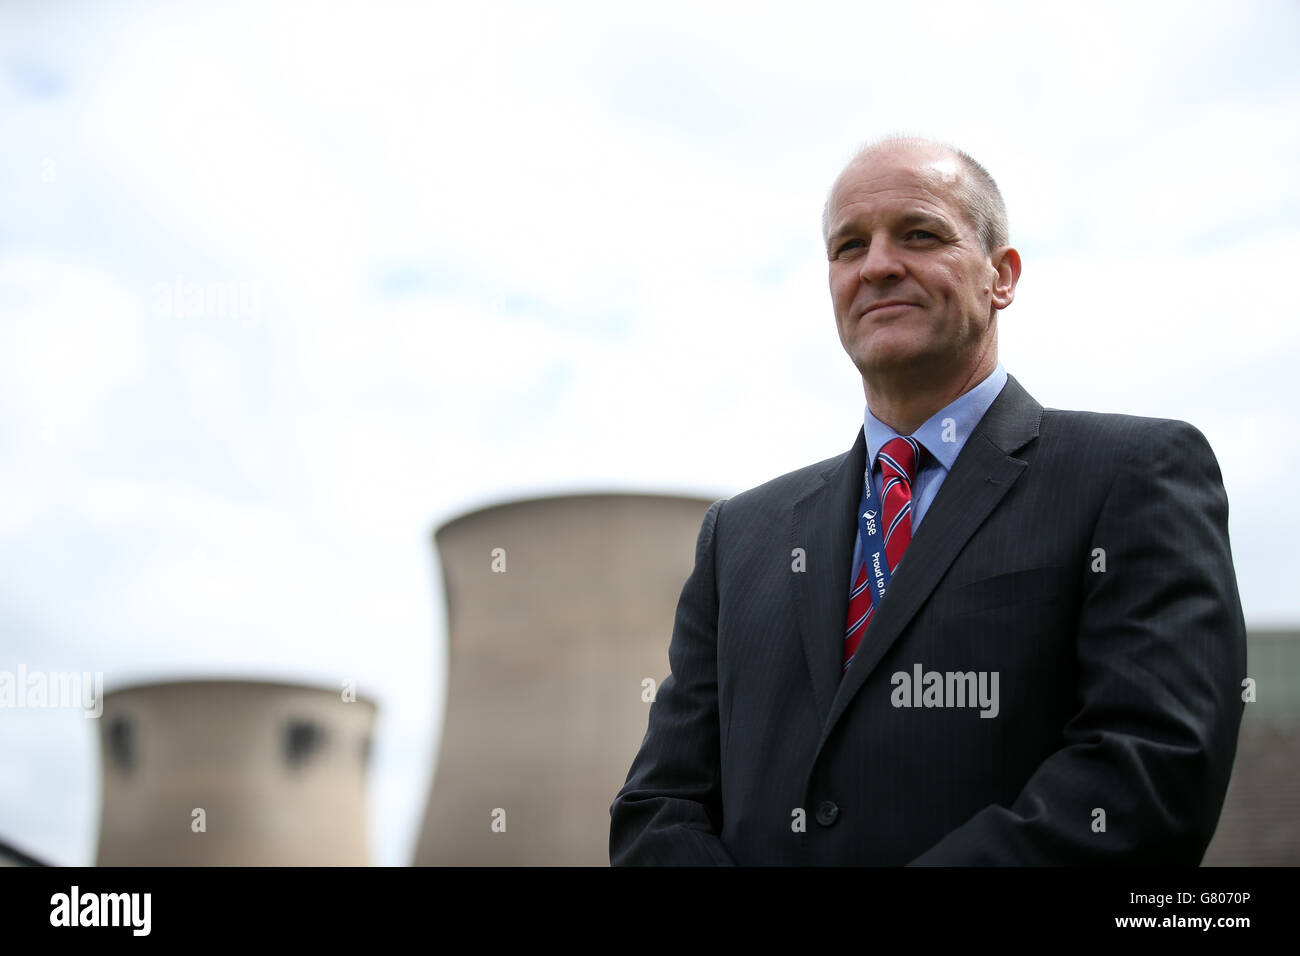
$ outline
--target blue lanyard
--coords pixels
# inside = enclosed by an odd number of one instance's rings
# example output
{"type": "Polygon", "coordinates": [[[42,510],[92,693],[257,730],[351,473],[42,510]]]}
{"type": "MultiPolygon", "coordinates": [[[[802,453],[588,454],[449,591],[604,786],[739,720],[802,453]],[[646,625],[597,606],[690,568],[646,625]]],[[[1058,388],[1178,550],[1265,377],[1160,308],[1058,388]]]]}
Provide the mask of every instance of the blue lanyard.
{"type": "Polygon", "coordinates": [[[891,573],[886,556],[884,538],[881,528],[883,521],[883,508],[873,488],[872,470],[868,469],[864,476],[864,487],[858,511],[859,538],[861,544],[862,558],[867,570],[867,586],[873,605],[878,605],[889,582],[891,573]]]}

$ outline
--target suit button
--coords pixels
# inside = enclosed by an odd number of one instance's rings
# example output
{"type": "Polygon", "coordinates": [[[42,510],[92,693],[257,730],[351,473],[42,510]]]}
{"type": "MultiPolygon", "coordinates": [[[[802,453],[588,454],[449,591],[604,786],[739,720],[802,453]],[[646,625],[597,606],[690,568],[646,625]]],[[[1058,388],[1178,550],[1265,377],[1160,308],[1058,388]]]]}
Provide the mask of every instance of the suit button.
{"type": "Polygon", "coordinates": [[[833,801],[824,801],[817,807],[816,814],[816,820],[820,825],[828,827],[833,825],[839,817],[839,808],[833,801]]]}

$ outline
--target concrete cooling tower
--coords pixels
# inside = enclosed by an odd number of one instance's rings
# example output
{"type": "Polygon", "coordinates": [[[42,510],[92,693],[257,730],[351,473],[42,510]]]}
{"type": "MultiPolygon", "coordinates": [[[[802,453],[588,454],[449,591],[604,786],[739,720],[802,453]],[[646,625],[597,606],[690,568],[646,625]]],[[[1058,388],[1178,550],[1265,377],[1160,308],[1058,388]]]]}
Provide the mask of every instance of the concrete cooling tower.
{"type": "Polygon", "coordinates": [[[608,494],[525,500],[473,512],[446,524],[434,535],[443,571],[448,619],[448,687],[445,718],[431,796],[415,856],[415,865],[608,865],[609,807],[622,785],[647,728],[651,694],[669,671],[667,653],[678,596],[693,566],[695,542],[710,499],[656,495],[608,494]]]}
{"type": "Polygon", "coordinates": [[[136,686],[105,694],[101,726],[103,799],[97,865],[368,865],[364,786],[376,706],[365,700],[346,701],[342,690],[257,681],[180,681],[136,686]]]}
{"type": "Polygon", "coordinates": [[[1247,674],[1258,684],[1244,710],[1234,766],[1218,828],[1202,862],[1206,866],[1300,866],[1300,631],[1254,631],[1248,635],[1247,674]]]}

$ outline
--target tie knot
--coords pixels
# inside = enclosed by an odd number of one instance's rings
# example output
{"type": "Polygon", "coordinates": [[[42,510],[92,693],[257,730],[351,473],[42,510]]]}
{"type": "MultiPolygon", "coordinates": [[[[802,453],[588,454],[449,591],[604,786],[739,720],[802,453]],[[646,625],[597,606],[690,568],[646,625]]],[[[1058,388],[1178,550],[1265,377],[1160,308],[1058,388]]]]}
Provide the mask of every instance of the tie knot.
{"type": "Polygon", "coordinates": [[[884,477],[902,477],[911,486],[925,449],[912,437],[896,437],[885,443],[878,455],[884,477]]]}

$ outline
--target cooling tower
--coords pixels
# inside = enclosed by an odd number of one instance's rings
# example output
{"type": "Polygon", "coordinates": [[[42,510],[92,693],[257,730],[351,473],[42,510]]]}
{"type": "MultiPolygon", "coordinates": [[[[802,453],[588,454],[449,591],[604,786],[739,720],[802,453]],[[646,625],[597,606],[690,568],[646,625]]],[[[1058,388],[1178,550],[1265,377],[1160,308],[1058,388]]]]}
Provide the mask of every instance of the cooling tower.
{"type": "Polygon", "coordinates": [[[429,804],[415,856],[415,865],[608,865],[609,808],[626,777],[647,728],[650,693],[669,672],[667,653],[678,596],[693,566],[696,537],[711,500],[658,495],[608,494],[525,500],[477,511],[446,524],[434,535],[443,571],[448,619],[448,685],[445,719],[429,804]]]}
{"type": "Polygon", "coordinates": [[[101,726],[103,799],[97,865],[368,865],[364,785],[376,706],[367,700],[345,701],[343,690],[256,681],[183,681],[136,686],[105,694],[101,726]]]}
{"type": "Polygon", "coordinates": [[[1255,631],[1247,635],[1247,674],[1256,684],[1254,699],[1245,704],[1234,766],[1218,827],[1202,863],[1206,866],[1300,866],[1300,631],[1255,631]]]}

